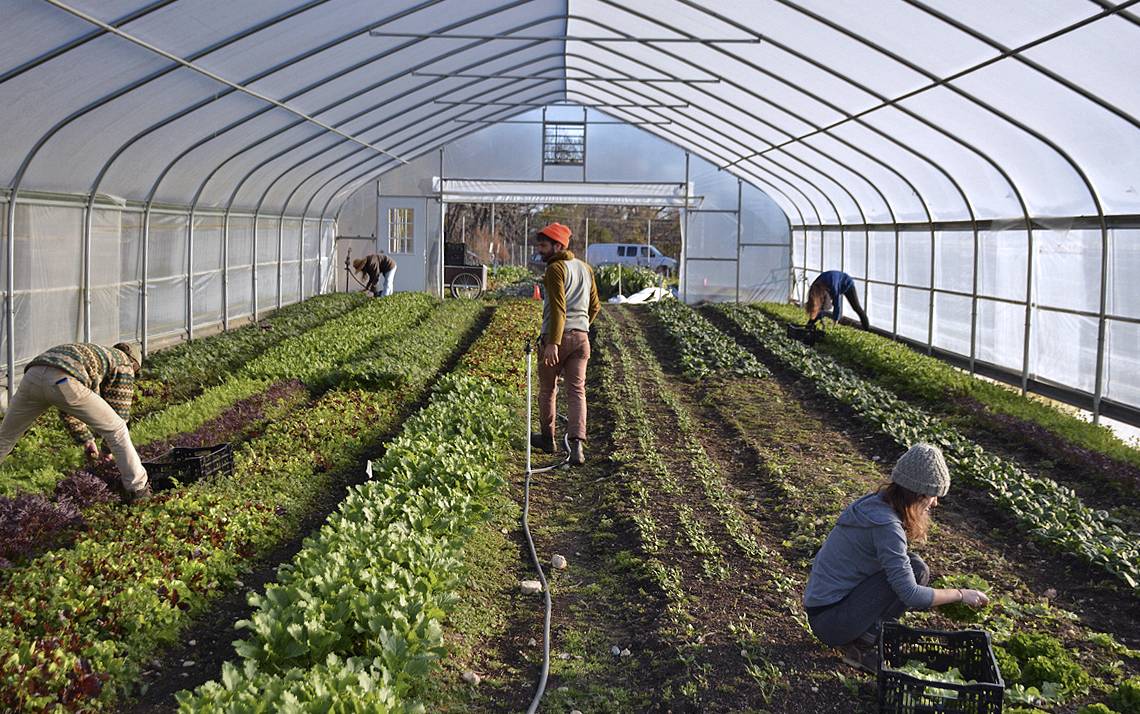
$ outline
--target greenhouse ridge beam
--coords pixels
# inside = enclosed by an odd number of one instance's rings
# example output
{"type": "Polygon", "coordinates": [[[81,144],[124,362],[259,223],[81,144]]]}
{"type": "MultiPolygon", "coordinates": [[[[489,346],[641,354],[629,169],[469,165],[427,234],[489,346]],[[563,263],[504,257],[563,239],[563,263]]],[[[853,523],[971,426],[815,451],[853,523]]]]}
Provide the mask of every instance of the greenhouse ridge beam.
{"type": "MultiPolygon", "coordinates": [[[[653,83],[677,83],[688,84],[717,83],[721,82],[721,78],[648,78],[628,76],[622,77],[608,77],[596,76],[592,77],[560,76],[552,79],[557,79],[563,81],[574,81],[608,83],[616,82],[653,83]]],[[[412,76],[458,78],[499,79],[524,80],[545,78],[526,75],[475,74],[467,73],[446,73],[411,72],[412,76]]],[[[568,56],[568,52],[563,54],[568,56]]]]}
{"type": "Polygon", "coordinates": [[[762,40],[758,38],[706,38],[666,37],[650,38],[646,37],[584,36],[534,36],[506,34],[463,34],[441,33],[417,33],[378,31],[369,31],[370,36],[379,37],[413,38],[422,39],[475,39],[489,41],[509,40],[520,41],[577,41],[591,43],[631,43],[642,44],[665,43],[703,44],[759,44],[762,40]]]}
{"type": "Polygon", "coordinates": [[[298,109],[241,84],[229,80],[189,60],[171,53],[68,5],[60,0],[42,0],[123,39],[224,85],[290,113],[309,123],[313,124],[327,132],[335,134],[382,154],[388,155],[402,163],[407,163],[404,159],[385,150],[339,130],[298,109]]]}
{"type": "MultiPolygon", "coordinates": [[[[937,78],[930,83],[890,98],[880,96],[880,103],[854,113],[833,123],[791,139],[786,143],[796,143],[817,134],[827,133],[849,122],[888,107],[902,108],[898,103],[930,90],[947,84],[1010,57],[1019,57],[1022,52],[1071,33],[1097,21],[1112,15],[1128,15],[1123,10],[1139,2],[1140,0],[1128,0],[1119,6],[1113,6],[1096,15],[1084,18],[1058,30],[1013,48],[1003,51],[996,56],[980,62],[943,78],[937,78]]],[[[764,153],[781,147],[774,146],[756,153],[764,153]]],[[[1106,108],[1112,106],[1105,101],[1106,108]]],[[[922,70],[917,70],[924,74],[929,74],[922,70]]]]}
{"type": "MultiPolygon", "coordinates": [[[[17,66],[0,74],[0,84],[15,78],[91,41],[108,34],[104,29],[96,29],[65,44],[52,49],[33,59],[17,66]]],[[[160,0],[149,5],[141,7],[110,23],[115,27],[121,27],[178,1],[179,0],[160,0]]]]}

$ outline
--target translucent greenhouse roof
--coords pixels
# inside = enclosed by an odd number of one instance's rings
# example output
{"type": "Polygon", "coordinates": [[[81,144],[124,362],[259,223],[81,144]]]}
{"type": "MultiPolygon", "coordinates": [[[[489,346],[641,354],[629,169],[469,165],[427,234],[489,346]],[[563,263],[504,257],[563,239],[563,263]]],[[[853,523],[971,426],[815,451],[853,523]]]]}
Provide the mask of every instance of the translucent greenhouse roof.
{"type": "Polygon", "coordinates": [[[480,128],[480,121],[505,119],[537,104],[565,101],[595,107],[638,124],[768,192],[796,225],[857,225],[1066,218],[1099,227],[1140,212],[1136,167],[1140,164],[1139,19],[1132,5],[1101,0],[857,0],[568,0],[377,2],[373,0],[156,0],[0,0],[0,183],[14,190],[116,195],[125,200],[302,215],[337,206],[365,181],[480,128]]]}

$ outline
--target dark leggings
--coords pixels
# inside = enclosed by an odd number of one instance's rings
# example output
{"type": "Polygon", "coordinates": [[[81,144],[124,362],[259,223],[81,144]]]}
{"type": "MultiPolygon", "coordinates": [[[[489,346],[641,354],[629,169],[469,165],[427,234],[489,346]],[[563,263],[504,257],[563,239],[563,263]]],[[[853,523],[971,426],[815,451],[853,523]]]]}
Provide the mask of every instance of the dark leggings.
{"type": "Polygon", "coordinates": [[[852,287],[848,288],[843,294],[853,309],[859,317],[864,330],[870,330],[869,321],[867,315],[860,302],[856,288],[853,284],[852,287]]]}
{"type": "MultiPolygon", "coordinates": [[[[840,601],[809,617],[811,628],[816,637],[825,644],[838,647],[855,641],[861,634],[870,631],[877,636],[879,624],[883,621],[896,619],[906,611],[906,607],[898,597],[887,580],[885,571],[881,571],[864,580],[840,601]]],[[[917,583],[924,586],[928,585],[930,576],[929,568],[917,554],[908,553],[917,583]]]]}

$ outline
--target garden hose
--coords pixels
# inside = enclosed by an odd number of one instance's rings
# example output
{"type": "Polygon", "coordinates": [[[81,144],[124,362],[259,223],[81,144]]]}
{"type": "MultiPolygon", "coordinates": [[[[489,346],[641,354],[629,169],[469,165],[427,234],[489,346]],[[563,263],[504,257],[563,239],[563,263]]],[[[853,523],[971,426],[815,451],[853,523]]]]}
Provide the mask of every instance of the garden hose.
{"type": "Polygon", "coordinates": [[[545,692],[550,666],[550,638],[552,607],[549,585],[538,557],[528,523],[531,479],[532,474],[550,471],[569,462],[570,450],[568,435],[564,434],[563,441],[566,453],[565,457],[555,464],[537,469],[532,469],[530,439],[532,416],[532,363],[533,341],[527,340],[525,349],[526,371],[527,375],[526,464],[522,526],[534,566],[537,571],[544,595],[545,605],[543,643],[543,661],[539,681],[533,698],[526,714],[535,714],[545,692]]]}

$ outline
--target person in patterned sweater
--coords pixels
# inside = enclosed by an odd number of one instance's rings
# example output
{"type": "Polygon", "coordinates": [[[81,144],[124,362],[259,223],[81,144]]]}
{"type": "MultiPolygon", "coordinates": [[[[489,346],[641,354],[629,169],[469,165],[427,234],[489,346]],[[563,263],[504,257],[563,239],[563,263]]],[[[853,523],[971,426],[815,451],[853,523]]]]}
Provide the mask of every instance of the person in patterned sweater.
{"type": "Polygon", "coordinates": [[[110,348],[88,343],[57,345],[37,356],[26,366],[24,377],[10,403],[0,426],[0,463],[6,458],[16,443],[41,413],[54,405],[60,412],[63,423],[76,442],[82,446],[88,458],[93,461],[105,460],[108,456],[101,453],[95,435],[102,437],[117,465],[128,503],[149,499],[151,492],[148,477],[129,435],[127,422],[134,393],[134,382],[141,365],[141,355],[137,346],[120,342],[110,348]]]}

